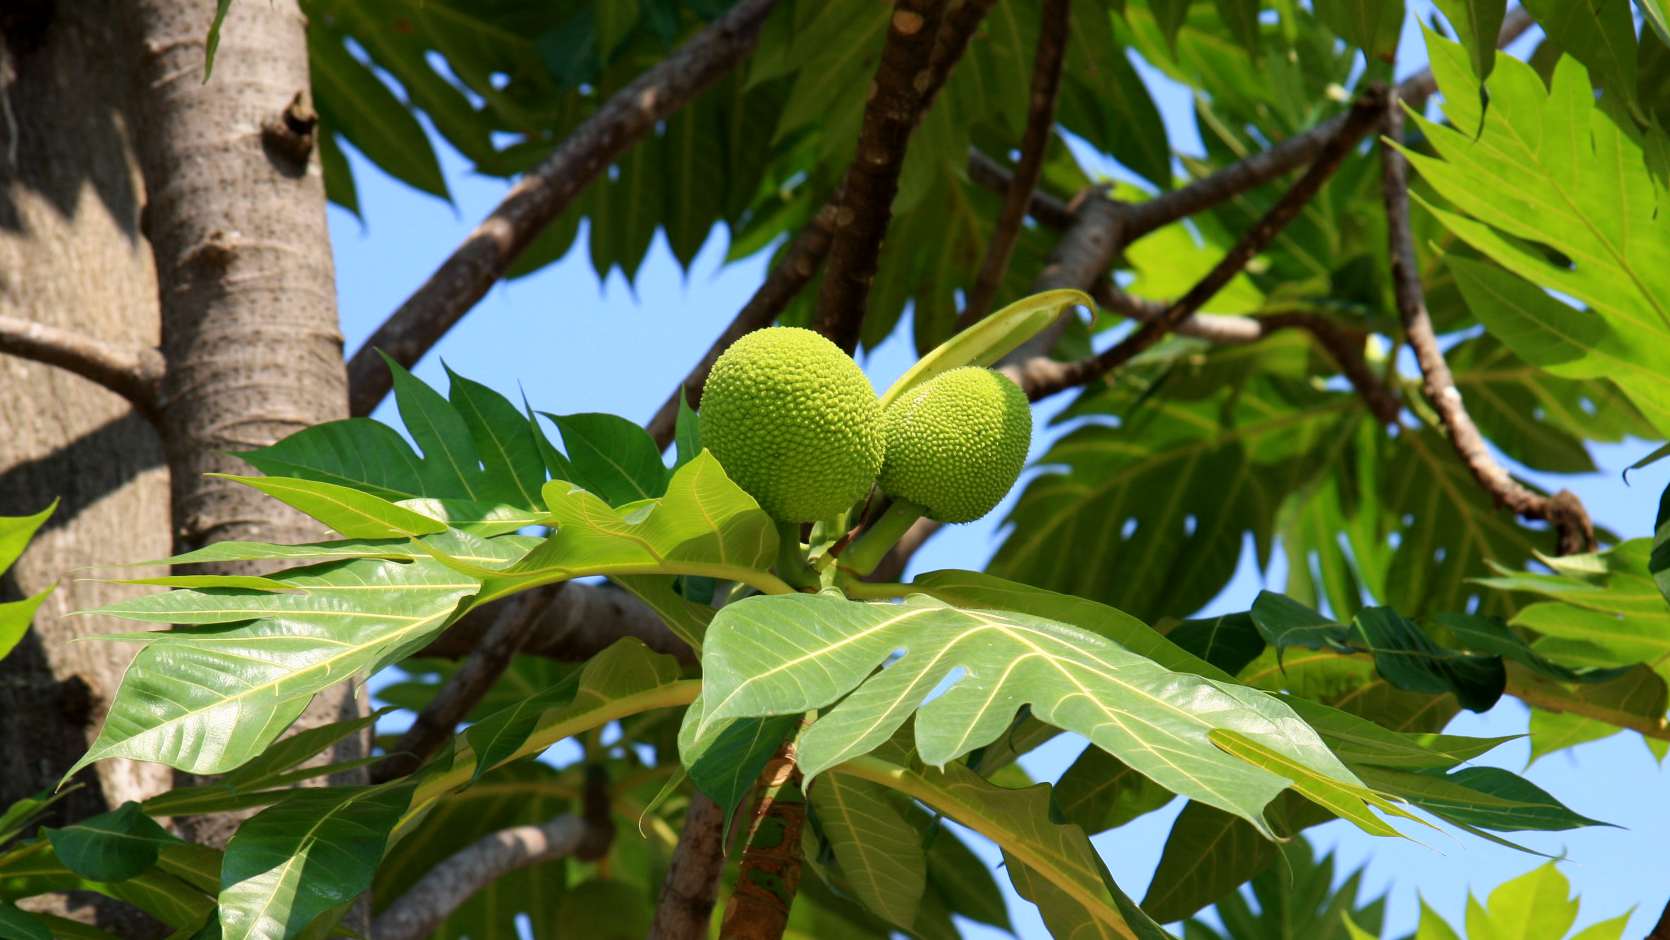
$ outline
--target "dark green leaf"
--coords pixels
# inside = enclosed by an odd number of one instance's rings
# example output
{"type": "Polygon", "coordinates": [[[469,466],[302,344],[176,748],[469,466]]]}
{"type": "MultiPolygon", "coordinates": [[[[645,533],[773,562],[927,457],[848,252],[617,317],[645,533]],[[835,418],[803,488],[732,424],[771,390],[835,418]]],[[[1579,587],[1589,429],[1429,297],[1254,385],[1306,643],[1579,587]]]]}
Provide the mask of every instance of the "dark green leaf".
{"type": "Polygon", "coordinates": [[[130,801],[117,809],[82,821],[62,829],[47,829],[46,834],[58,857],[68,868],[87,879],[97,881],[122,881],[138,875],[155,865],[161,845],[177,840],[142,811],[140,804],[130,801]]]}
{"type": "Polygon", "coordinates": [[[1169,922],[1187,917],[1233,890],[1249,876],[1271,865],[1279,855],[1278,845],[1263,837],[1256,829],[1236,817],[1215,808],[1191,801],[1180,813],[1169,834],[1148,892],[1141,902],[1145,912],[1158,921],[1169,922]]]}
{"type": "Polygon", "coordinates": [[[541,507],[540,490],[546,480],[545,467],[529,422],[513,404],[498,392],[462,376],[445,367],[450,381],[450,401],[467,426],[484,469],[488,498],[527,508],[541,507]]]}
{"type": "Polygon", "coordinates": [[[638,425],[614,415],[583,413],[561,416],[546,414],[560,430],[573,475],[571,481],[617,507],[634,501],[661,496],[666,489],[668,474],[652,438],[638,425]]]}
{"type": "Polygon", "coordinates": [[[885,787],[869,781],[829,774],[818,779],[807,795],[819,827],[831,845],[834,855],[853,892],[868,908],[895,925],[909,928],[915,921],[926,883],[927,861],[918,831],[905,819],[893,794],[885,787]]]}
{"type": "Polygon", "coordinates": [[[1498,34],[1506,11],[1506,0],[1436,0],[1436,4],[1450,23],[1460,44],[1466,49],[1471,60],[1474,73],[1481,81],[1489,76],[1495,60],[1498,34]]]}
{"type": "Polygon", "coordinates": [[[411,785],[358,788],[303,788],[244,822],[227,845],[221,871],[220,920],[223,940],[289,940],[302,935],[318,918],[348,904],[371,887],[374,872],[381,861],[389,834],[411,802],[411,785]]]}
{"type": "Polygon", "coordinates": [[[740,719],[720,725],[699,740],[696,735],[702,708],[700,698],[686,711],[679,733],[679,748],[681,761],[695,786],[725,809],[727,824],[769,760],[795,731],[800,720],[799,716],[787,715],[770,718],[740,719]]]}
{"type": "MultiPolygon", "coordinates": [[[[53,932],[45,921],[34,914],[22,911],[9,902],[0,901],[0,935],[9,940],[53,940],[53,932]]],[[[223,0],[223,7],[230,0],[223,0]]]]}
{"type": "Polygon", "coordinates": [[[1155,783],[1098,747],[1087,747],[1061,776],[1055,787],[1056,804],[1065,818],[1092,834],[1120,826],[1140,816],[1169,804],[1174,797],[1173,793],[1155,783]]]}
{"type": "Polygon", "coordinates": [[[1575,813],[1545,791],[1516,774],[1495,767],[1469,767],[1447,773],[1440,770],[1411,772],[1366,767],[1362,772],[1365,780],[1385,792],[1396,794],[1444,819],[1457,823],[1498,831],[1555,831],[1607,824],[1575,813]]]}
{"type": "Polygon", "coordinates": [[[1167,639],[1230,675],[1236,675],[1264,649],[1266,643],[1248,611],[1202,619],[1184,621],[1166,633],[1167,639]]]}
{"type": "Polygon", "coordinates": [[[1363,50],[1370,59],[1383,59],[1389,61],[1395,51],[1404,17],[1404,0],[1315,0],[1316,15],[1345,40],[1363,50]]]}
{"type": "Polygon", "coordinates": [[[322,120],[389,174],[418,189],[446,200],[451,197],[430,140],[417,120],[370,69],[348,52],[341,36],[315,24],[309,24],[308,44],[315,99],[322,120]]]}
{"type": "Polygon", "coordinates": [[[675,467],[682,466],[692,460],[701,452],[700,427],[697,412],[693,410],[681,391],[675,429],[675,440],[676,450],[675,467]]]}

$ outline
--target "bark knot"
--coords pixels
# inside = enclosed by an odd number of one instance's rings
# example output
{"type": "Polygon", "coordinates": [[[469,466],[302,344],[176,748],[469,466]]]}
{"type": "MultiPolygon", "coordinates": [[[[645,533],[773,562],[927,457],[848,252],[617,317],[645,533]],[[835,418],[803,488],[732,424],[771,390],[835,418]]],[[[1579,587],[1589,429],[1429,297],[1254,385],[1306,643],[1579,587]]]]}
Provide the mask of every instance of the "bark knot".
{"type": "Polygon", "coordinates": [[[307,99],[306,92],[297,92],[282,110],[262,123],[261,136],[263,147],[278,168],[289,176],[304,173],[316,142],[318,116],[307,99]]]}

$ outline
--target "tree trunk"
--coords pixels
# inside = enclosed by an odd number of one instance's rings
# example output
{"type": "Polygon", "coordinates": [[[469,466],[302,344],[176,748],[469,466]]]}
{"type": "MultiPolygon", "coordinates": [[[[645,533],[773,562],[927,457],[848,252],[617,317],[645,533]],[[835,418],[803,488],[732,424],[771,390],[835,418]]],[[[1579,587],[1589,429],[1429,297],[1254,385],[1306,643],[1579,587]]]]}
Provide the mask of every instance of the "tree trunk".
{"type": "MultiPolygon", "coordinates": [[[[52,367],[0,355],[0,514],[31,514],[58,498],[61,505],[22,558],[0,582],[0,601],[27,596],[59,582],[19,646],[0,665],[0,807],[51,787],[89,745],[134,649],[126,646],[72,640],[117,629],[119,621],[64,614],[108,603],[137,589],[85,580],[84,565],[161,558],[170,552],[167,478],[157,433],[123,399],[94,383],[52,367]]],[[[0,312],[136,346],[154,346],[158,340],[157,289],[150,254],[139,232],[141,182],[131,154],[127,102],[132,63],[115,27],[116,1],[80,0],[62,4],[13,2],[0,11],[0,106],[13,120],[0,123],[0,312]]],[[[59,825],[165,789],[172,779],[165,766],[111,759],[79,775],[81,786],[56,807],[47,821],[59,825]]],[[[123,907],[80,896],[32,901],[31,906],[109,927],[124,936],[142,937],[150,926],[123,907]]],[[[164,573],[140,568],[135,576],[164,573]]]]}
{"type": "MultiPolygon", "coordinates": [[[[203,82],[205,38],[215,7],[195,0],[137,0],[129,5],[130,34],[141,44],[136,87],[138,157],[148,196],[143,225],[153,251],[160,292],[165,375],[161,430],[170,473],[175,549],[184,552],[221,539],[303,542],[321,536],[318,525],[249,488],[203,475],[212,472],[248,473],[250,468],[229,452],[258,448],[310,425],[347,416],[346,384],[321,170],[313,155],[314,118],[310,103],[305,22],[295,0],[235,3],[223,25],[213,79],[203,82]]],[[[310,727],[366,713],[364,699],[346,684],[320,694],[297,725],[310,727]]],[[[216,845],[230,836],[232,822],[217,817],[195,827],[195,838],[216,845]]],[[[369,738],[345,740],[329,758],[340,761],[366,754],[369,738]]],[[[242,574],[249,565],[224,565],[217,570],[242,574]]]]}

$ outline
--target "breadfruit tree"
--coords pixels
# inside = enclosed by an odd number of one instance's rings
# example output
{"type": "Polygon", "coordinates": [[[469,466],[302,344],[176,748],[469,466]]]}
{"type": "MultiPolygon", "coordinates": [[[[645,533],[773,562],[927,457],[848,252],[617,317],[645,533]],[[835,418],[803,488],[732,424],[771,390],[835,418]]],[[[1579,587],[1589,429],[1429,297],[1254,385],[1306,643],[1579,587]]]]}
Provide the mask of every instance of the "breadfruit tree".
{"type": "MultiPolygon", "coordinates": [[[[1398,922],[1302,837],[1330,821],[1388,841],[1443,832],[1467,853],[1531,852],[1539,836],[1628,821],[1501,765],[1503,738],[1444,732],[1458,715],[1528,705],[1532,757],[1626,733],[1665,753],[1670,511],[1648,495],[1615,532],[1584,505],[1597,444],[1628,442],[1651,483],[1670,431],[1670,35],[1660,0],[1378,2],[1190,0],[599,0],[28,1],[0,13],[0,95],[7,141],[0,218],[0,408],[10,432],[0,451],[0,751],[0,937],[246,937],[944,937],[1041,925],[1056,936],[1195,937],[1457,935],[1434,911],[1398,922]],[[686,267],[717,228],[734,258],[769,257],[763,282],[699,360],[648,422],[514,397],[514,377],[455,374],[439,389],[409,372],[495,286],[585,249],[597,274],[636,277],[658,236],[686,267]],[[423,198],[449,196],[441,143],[506,185],[503,201],[356,351],[342,351],[324,201],[360,212],[349,147],[423,198]],[[1173,821],[1141,898],[1121,889],[1090,837],[1166,811],[1173,821]],[[979,568],[923,571],[914,556],[938,531],[998,513],[1002,541],[979,568]],[[916,364],[879,390],[861,364],[888,339],[915,344],[916,364]],[[1248,566],[1271,581],[1232,612],[1196,617],[1248,566]],[[1199,147],[1169,135],[1156,95],[1187,95],[1199,147]],[[392,395],[399,429],[367,416],[392,395]],[[1037,778],[1066,740],[1078,756],[1037,778]]],[[[1531,869],[1466,909],[1469,936],[1563,936],[1580,922],[1564,873],[1531,869]]],[[[1656,913],[1670,885],[1644,881],[1631,897],[1656,913]]],[[[1621,936],[1630,915],[1592,923],[1579,936],[1621,936]]],[[[595,349],[637,383],[631,349],[595,349]]]]}

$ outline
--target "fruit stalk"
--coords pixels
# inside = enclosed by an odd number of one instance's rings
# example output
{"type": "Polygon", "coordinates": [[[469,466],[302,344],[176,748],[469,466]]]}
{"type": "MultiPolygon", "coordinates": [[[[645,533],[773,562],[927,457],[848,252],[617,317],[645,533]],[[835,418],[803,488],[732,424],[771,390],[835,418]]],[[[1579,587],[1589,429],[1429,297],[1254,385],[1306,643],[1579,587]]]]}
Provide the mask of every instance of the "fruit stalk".
{"type": "Polygon", "coordinates": [[[844,552],[840,559],[841,567],[861,576],[871,573],[890,549],[900,540],[913,523],[923,515],[923,508],[907,500],[895,499],[875,522],[868,527],[844,552]]]}

